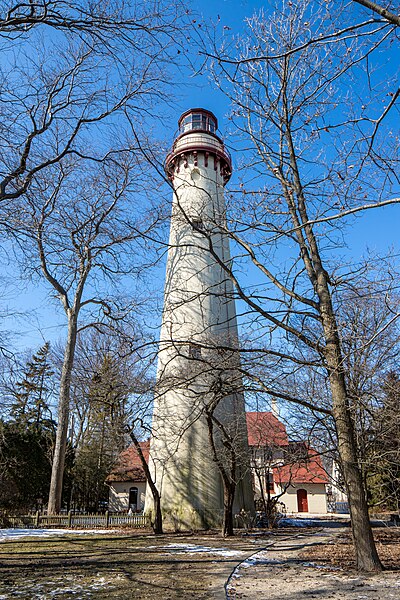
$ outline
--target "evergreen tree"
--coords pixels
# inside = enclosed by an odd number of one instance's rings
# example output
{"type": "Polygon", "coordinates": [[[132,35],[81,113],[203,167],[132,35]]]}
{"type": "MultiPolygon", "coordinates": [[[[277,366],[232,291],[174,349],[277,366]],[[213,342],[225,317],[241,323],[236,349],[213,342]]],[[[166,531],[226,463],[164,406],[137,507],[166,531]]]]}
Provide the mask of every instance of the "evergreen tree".
{"type": "Polygon", "coordinates": [[[373,444],[373,461],[374,468],[369,479],[369,490],[372,502],[388,510],[399,511],[400,507],[400,379],[398,374],[392,371],[388,373],[383,385],[384,395],[382,405],[375,411],[372,428],[373,444]]]}
{"type": "Polygon", "coordinates": [[[92,375],[87,394],[89,409],[87,426],[79,447],[76,451],[76,458],[73,473],[74,477],[73,494],[73,501],[75,505],[88,511],[97,511],[100,505],[108,500],[108,489],[104,482],[107,475],[119,452],[125,447],[124,424],[126,417],[126,408],[129,391],[129,387],[122,373],[117,360],[108,353],[102,355],[100,365],[96,372],[92,375]]]}
{"type": "Polygon", "coordinates": [[[2,422],[0,424],[0,507],[9,510],[35,510],[41,502],[46,500],[50,484],[52,451],[54,443],[54,433],[41,426],[22,427],[21,423],[14,421],[2,422]]]}
{"type": "Polygon", "coordinates": [[[51,424],[51,413],[49,408],[48,401],[52,391],[52,379],[54,372],[49,360],[50,344],[47,342],[33,355],[31,360],[27,361],[22,380],[16,383],[14,394],[15,399],[11,411],[11,415],[16,422],[23,424],[29,425],[45,423],[51,424]]]}
{"type": "Polygon", "coordinates": [[[14,384],[13,400],[8,421],[0,421],[0,507],[9,510],[36,510],[39,504],[47,499],[50,483],[51,467],[55,436],[55,424],[52,420],[48,403],[51,396],[53,371],[49,358],[50,345],[46,343],[25,364],[20,381],[14,384]]]}

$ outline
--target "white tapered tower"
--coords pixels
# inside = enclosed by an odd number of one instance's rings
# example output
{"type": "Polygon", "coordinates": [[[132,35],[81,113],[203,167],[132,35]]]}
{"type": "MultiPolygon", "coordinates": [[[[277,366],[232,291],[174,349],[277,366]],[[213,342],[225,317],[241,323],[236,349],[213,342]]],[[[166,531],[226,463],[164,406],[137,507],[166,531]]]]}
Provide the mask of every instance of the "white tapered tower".
{"type": "MultiPolygon", "coordinates": [[[[217,525],[223,510],[223,489],[221,476],[212,449],[210,426],[211,422],[214,447],[222,464],[229,470],[232,456],[223,443],[222,428],[234,442],[237,482],[234,510],[252,511],[254,507],[250,475],[244,403],[239,366],[237,326],[232,284],[224,267],[230,267],[229,241],[225,231],[224,186],[231,176],[231,158],[217,133],[217,118],[205,109],[190,109],[179,118],[179,133],[167,158],[165,167],[174,189],[166,280],[150,453],[150,468],[161,497],[162,511],[166,520],[181,528],[204,527],[217,525]]],[[[152,511],[152,497],[148,490],[145,511],[152,511]]]]}

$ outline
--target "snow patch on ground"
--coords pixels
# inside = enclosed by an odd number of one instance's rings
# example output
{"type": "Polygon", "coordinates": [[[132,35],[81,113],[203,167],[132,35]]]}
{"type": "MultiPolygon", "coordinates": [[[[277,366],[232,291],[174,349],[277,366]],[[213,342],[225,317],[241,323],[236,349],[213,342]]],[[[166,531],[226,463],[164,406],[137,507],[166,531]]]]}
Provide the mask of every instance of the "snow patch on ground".
{"type": "Polygon", "coordinates": [[[191,544],[174,544],[172,543],[165,546],[148,546],[147,549],[167,550],[169,554],[185,554],[206,553],[219,556],[228,557],[236,557],[240,555],[242,551],[230,550],[223,548],[216,548],[191,544]]]}
{"type": "Polygon", "coordinates": [[[227,597],[229,598],[234,597],[235,589],[235,580],[239,579],[242,575],[240,571],[242,569],[246,569],[253,566],[266,565],[272,565],[276,566],[284,563],[283,561],[275,559],[271,559],[266,557],[266,551],[261,551],[256,554],[254,554],[243,561],[235,568],[230,577],[226,585],[227,597]]]}
{"type": "Polygon", "coordinates": [[[336,567],[331,565],[327,565],[319,564],[311,562],[304,562],[301,564],[305,567],[311,567],[311,568],[327,570],[332,571],[341,571],[344,570],[340,567],[336,567]]]}
{"type": "Polygon", "coordinates": [[[76,529],[0,529],[0,541],[4,541],[10,539],[16,539],[26,537],[45,537],[66,535],[70,534],[74,535],[95,534],[101,534],[114,533],[119,530],[113,530],[109,529],[105,530],[95,529],[91,530],[87,529],[80,530],[76,529]]]}
{"type": "Polygon", "coordinates": [[[257,565],[266,564],[276,564],[274,565],[282,564],[282,561],[271,559],[266,558],[260,553],[255,556],[250,557],[241,563],[240,564],[238,568],[246,568],[257,565]]]}
{"type": "Polygon", "coordinates": [[[297,518],[284,518],[279,521],[279,524],[284,526],[303,527],[307,527],[314,526],[319,523],[318,522],[314,520],[310,519],[297,518]]]}
{"type": "Polygon", "coordinates": [[[23,589],[14,587],[10,590],[10,594],[0,594],[0,600],[8,600],[16,597],[37,599],[40,600],[51,600],[60,596],[64,598],[72,596],[81,600],[93,597],[93,593],[108,588],[111,596],[114,590],[122,580],[126,580],[126,577],[120,573],[111,574],[106,577],[97,572],[87,577],[80,575],[66,575],[62,577],[53,578],[49,577],[46,581],[40,583],[28,579],[24,581],[23,589]]]}

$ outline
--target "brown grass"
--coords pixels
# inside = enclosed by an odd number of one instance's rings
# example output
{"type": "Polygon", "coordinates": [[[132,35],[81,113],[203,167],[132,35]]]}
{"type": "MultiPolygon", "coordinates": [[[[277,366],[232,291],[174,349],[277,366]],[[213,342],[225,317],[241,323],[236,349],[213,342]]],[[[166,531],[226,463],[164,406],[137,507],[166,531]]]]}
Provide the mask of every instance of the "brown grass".
{"type": "MultiPolygon", "coordinates": [[[[308,548],[302,552],[301,558],[323,565],[338,566],[345,570],[351,570],[355,568],[354,552],[350,532],[340,537],[334,542],[308,548]]],[[[389,570],[400,570],[400,528],[378,528],[373,530],[375,540],[379,556],[385,568],[389,570]]]]}
{"type": "Polygon", "coordinates": [[[227,541],[216,535],[202,536],[167,535],[163,536],[145,535],[127,531],[119,534],[53,537],[40,539],[28,538],[0,543],[0,596],[50,600],[55,597],[59,600],[75,597],[81,600],[95,596],[97,600],[124,600],[138,596],[143,600],[152,600],[159,598],[165,600],[183,600],[189,598],[200,600],[209,600],[215,589],[222,589],[228,575],[240,559],[235,557],[225,558],[211,553],[186,554],[170,552],[165,547],[172,543],[196,544],[216,548],[231,548],[239,552],[247,549],[250,553],[255,545],[238,538],[227,541]]]}

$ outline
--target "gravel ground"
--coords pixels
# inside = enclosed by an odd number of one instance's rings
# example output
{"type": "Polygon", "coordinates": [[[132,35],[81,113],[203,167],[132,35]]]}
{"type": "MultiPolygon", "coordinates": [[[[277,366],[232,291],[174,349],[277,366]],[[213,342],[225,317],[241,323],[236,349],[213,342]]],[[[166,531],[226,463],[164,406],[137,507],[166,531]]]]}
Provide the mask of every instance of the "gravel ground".
{"type": "Polygon", "coordinates": [[[343,555],[344,544],[347,552],[351,546],[347,533],[340,531],[325,530],[315,534],[296,534],[285,540],[280,540],[265,550],[258,552],[237,567],[227,585],[227,599],[232,600],[280,600],[284,598],[292,600],[315,598],[322,600],[400,600],[400,564],[394,569],[385,571],[378,575],[369,576],[359,575],[351,569],[351,565],[344,563],[345,570],[334,564],[329,564],[329,552],[334,561],[337,552],[343,555]],[[337,546],[338,535],[342,542],[337,546]],[[342,540],[347,539],[346,545],[342,540]],[[317,558],[319,549],[320,559],[317,558]],[[309,560],[310,555],[314,558],[309,560]]]}

